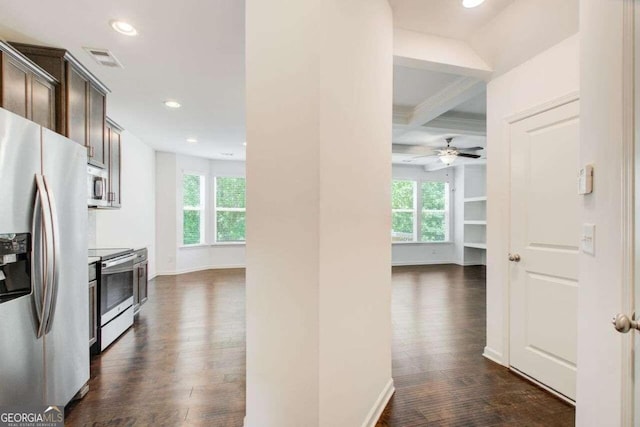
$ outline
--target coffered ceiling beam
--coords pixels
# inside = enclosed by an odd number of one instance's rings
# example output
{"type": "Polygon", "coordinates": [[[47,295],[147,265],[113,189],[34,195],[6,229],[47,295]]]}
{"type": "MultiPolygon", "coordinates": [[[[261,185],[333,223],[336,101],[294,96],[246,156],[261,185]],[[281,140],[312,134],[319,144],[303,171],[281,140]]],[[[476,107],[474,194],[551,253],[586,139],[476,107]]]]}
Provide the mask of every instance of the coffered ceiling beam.
{"type": "Polygon", "coordinates": [[[425,125],[468,100],[482,93],[485,89],[485,83],[474,78],[468,77],[460,77],[453,82],[425,100],[414,108],[410,115],[404,114],[406,122],[399,121],[399,124],[405,124],[412,128],[419,127],[425,125]]]}

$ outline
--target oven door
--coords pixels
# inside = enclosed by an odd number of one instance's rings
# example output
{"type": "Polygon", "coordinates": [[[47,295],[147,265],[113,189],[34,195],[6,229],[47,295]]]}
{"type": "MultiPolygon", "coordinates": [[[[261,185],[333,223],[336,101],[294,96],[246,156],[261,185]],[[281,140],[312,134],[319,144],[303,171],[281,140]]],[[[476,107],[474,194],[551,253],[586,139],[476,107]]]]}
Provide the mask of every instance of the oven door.
{"type": "Polygon", "coordinates": [[[132,254],[101,262],[100,301],[101,327],[116,317],[122,312],[133,305],[133,296],[134,274],[133,263],[136,255],[132,254]]]}

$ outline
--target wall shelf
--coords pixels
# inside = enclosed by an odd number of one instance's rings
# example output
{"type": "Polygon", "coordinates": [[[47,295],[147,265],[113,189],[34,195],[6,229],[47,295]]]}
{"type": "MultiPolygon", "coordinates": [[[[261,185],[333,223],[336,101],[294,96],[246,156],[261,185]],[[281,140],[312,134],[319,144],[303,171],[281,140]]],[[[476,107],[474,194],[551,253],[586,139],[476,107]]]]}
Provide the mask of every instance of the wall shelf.
{"type": "Polygon", "coordinates": [[[464,246],[468,248],[482,249],[486,250],[486,243],[475,243],[468,242],[464,243],[464,246]]]}
{"type": "Polygon", "coordinates": [[[487,201],[487,197],[486,196],[483,196],[479,197],[473,197],[465,198],[464,201],[466,203],[481,202],[485,202],[487,201]]]}
{"type": "Polygon", "coordinates": [[[456,205],[458,210],[456,214],[456,241],[459,248],[458,256],[463,265],[486,265],[486,234],[487,224],[486,207],[487,203],[486,178],[486,164],[469,164],[461,165],[456,168],[456,191],[459,191],[459,198],[456,205]]]}

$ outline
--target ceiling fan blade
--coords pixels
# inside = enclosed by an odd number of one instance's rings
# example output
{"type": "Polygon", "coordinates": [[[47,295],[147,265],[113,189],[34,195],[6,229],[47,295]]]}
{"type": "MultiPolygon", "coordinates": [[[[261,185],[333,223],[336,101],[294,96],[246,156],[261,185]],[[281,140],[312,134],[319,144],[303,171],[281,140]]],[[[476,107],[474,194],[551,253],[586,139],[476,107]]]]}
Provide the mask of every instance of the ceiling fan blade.
{"type": "Polygon", "coordinates": [[[412,159],[416,159],[430,157],[437,157],[440,155],[437,153],[432,153],[434,154],[429,154],[417,156],[412,157],[412,159]]]}
{"type": "Polygon", "coordinates": [[[462,148],[458,148],[458,150],[467,151],[476,151],[485,149],[485,147],[475,146],[477,147],[462,148]]]}
{"type": "Polygon", "coordinates": [[[476,154],[462,153],[460,152],[456,155],[459,157],[473,158],[476,159],[481,157],[481,156],[476,154]]]}
{"type": "Polygon", "coordinates": [[[392,154],[413,155],[430,155],[435,151],[430,147],[419,145],[395,144],[392,144],[392,154]]]}

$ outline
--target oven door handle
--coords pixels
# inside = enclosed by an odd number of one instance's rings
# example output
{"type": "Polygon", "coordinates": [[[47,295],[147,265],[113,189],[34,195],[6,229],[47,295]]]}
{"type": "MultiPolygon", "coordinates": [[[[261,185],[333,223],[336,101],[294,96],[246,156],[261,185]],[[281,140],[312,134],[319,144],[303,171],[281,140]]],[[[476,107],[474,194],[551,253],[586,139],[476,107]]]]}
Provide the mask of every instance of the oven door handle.
{"type": "Polygon", "coordinates": [[[134,260],[135,258],[135,254],[131,255],[113,260],[103,262],[101,266],[102,266],[103,269],[108,268],[109,268],[129,262],[134,260]]]}

